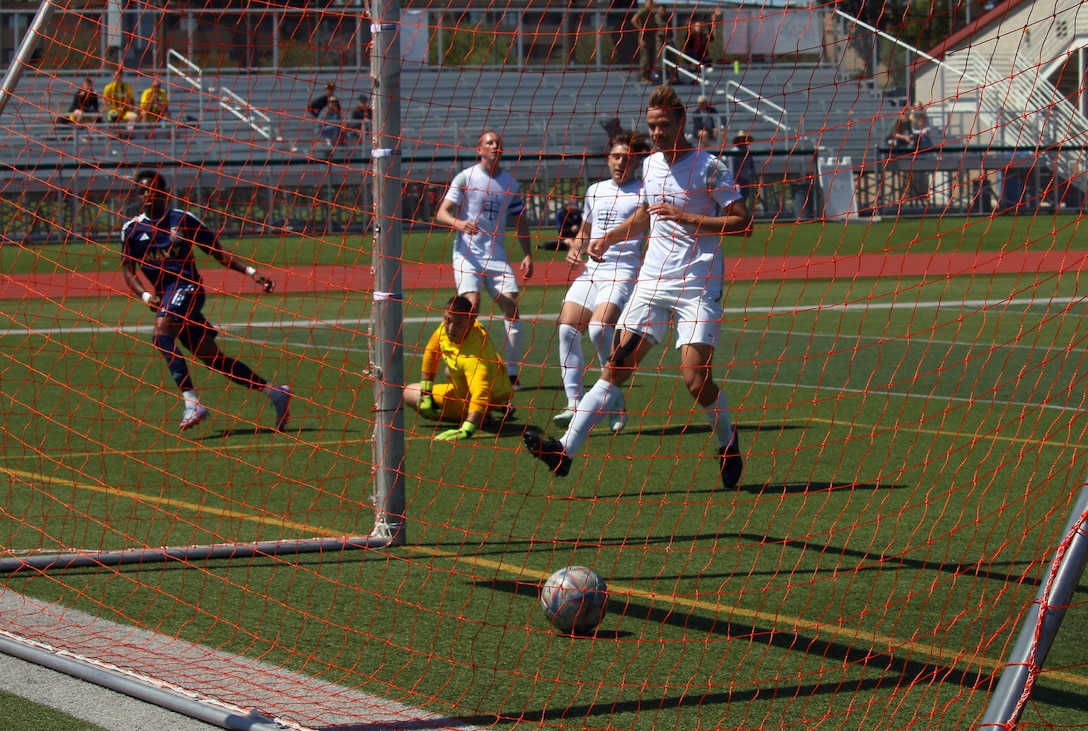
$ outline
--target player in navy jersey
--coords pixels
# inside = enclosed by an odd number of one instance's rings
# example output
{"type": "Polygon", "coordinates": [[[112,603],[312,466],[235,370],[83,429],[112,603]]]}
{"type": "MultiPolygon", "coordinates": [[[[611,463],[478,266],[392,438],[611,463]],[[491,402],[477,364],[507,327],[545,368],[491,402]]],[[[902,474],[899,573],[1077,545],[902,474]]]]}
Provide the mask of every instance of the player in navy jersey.
{"type": "Polygon", "coordinates": [[[229,269],[248,275],[267,293],[273,290],[275,282],[221,246],[217,234],[190,213],[170,206],[171,198],[165,178],[156,170],[145,170],[135,173],[134,182],[142,201],[142,212],[122,227],[122,263],[124,278],[131,291],[156,312],[152,341],[167,362],[168,370],[182,392],[184,409],[180,425],[182,431],[192,428],[209,416],[209,410],[199,402],[185,358],[178,348],[179,342],[206,366],[226,376],[235,383],[267,394],[275,409],[277,431],[286,430],[291,392],[289,386],[272,386],[243,363],[222,353],[216,341],[217,331],[204,316],[205,292],[195,258],[195,250],[199,248],[229,269]]]}

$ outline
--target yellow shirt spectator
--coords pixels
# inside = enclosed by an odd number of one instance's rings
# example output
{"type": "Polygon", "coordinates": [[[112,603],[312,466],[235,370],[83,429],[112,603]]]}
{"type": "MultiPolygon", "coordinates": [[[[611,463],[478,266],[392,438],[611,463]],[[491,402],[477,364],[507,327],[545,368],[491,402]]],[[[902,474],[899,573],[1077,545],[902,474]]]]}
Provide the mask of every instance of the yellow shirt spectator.
{"type": "Polygon", "coordinates": [[[155,80],[150,87],[142,93],[140,103],[140,121],[154,123],[164,118],[169,119],[168,98],[166,91],[161,87],[161,82],[155,80]]]}
{"type": "Polygon", "coordinates": [[[136,112],[132,109],[134,99],[132,87],[121,79],[119,72],[111,82],[106,85],[103,90],[103,98],[105,101],[108,121],[134,121],[136,112]]]}

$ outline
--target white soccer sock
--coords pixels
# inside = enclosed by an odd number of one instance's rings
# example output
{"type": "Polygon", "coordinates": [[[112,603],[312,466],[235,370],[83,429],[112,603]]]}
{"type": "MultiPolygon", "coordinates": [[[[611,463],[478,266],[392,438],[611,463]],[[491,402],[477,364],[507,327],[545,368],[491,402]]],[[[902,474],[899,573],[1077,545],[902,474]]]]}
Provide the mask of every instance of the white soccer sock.
{"type": "Polygon", "coordinates": [[[594,345],[596,349],[598,361],[602,369],[610,356],[612,349],[615,330],[615,325],[595,321],[591,321],[588,326],[588,333],[591,341],[594,345]]]}
{"type": "Polygon", "coordinates": [[[503,356],[507,364],[508,374],[513,377],[517,375],[520,369],[523,343],[521,320],[504,320],[504,328],[505,336],[503,356]]]}
{"type": "Polygon", "coordinates": [[[715,435],[720,447],[726,447],[732,438],[732,424],[729,416],[727,399],[724,389],[719,389],[719,394],[715,403],[709,406],[699,406],[715,435]]]}
{"type": "Polygon", "coordinates": [[[186,408],[193,408],[200,404],[196,391],[190,390],[188,391],[182,391],[183,401],[186,408]]]}
{"type": "Polygon", "coordinates": [[[606,380],[600,379],[594,385],[581,399],[565,434],[560,440],[566,453],[570,455],[577,453],[586,440],[589,434],[603,416],[602,411],[607,408],[619,388],[606,380]]]}
{"type": "Polygon", "coordinates": [[[561,323],[558,330],[559,336],[559,356],[562,379],[569,406],[577,404],[582,394],[582,381],[585,368],[585,363],[581,343],[581,333],[573,326],[561,323]]]}

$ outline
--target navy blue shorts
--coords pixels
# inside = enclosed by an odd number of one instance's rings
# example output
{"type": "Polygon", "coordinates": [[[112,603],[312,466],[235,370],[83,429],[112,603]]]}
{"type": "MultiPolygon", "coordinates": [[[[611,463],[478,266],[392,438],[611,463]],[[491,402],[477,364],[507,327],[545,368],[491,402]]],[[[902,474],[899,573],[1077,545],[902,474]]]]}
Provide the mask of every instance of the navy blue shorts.
{"type": "Polygon", "coordinates": [[[217,332],[205,317],[202,311],[206,298],[202,287],[192,284],[180,284],[166,289],[163,294],[163,301],[157,315],[180,325],[179,339],[183,346],[192,352],[204,339],[217,337],[217,332]]]}

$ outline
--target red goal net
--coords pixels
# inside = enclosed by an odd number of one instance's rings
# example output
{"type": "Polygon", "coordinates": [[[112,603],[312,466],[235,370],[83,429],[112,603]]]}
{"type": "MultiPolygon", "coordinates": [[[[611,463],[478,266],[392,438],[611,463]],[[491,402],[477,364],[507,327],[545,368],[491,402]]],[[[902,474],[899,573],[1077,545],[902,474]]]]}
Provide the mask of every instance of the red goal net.
{"type": "MultiPolygon", "coordinates": [[[[62,1],[0,8],[0,363],[3,411],[0,457],[0,650],[77,673],[97,667],[128,692],[216,722],[315,728],[402,724],[568,728],[971,728],[979,725],[1023,623],[1036,615],[1084,475],[1084,244],[1086,106],[1077,4],[783,6],[685,3],[393,5],[62,1]],[[622,228],[632,269],[589,261],[592,242],[622,228]]],[[[1050,654],[1033,666],[1020,725],[1086,729],[1085,595],[1072,588],[1050,654]]]]}

